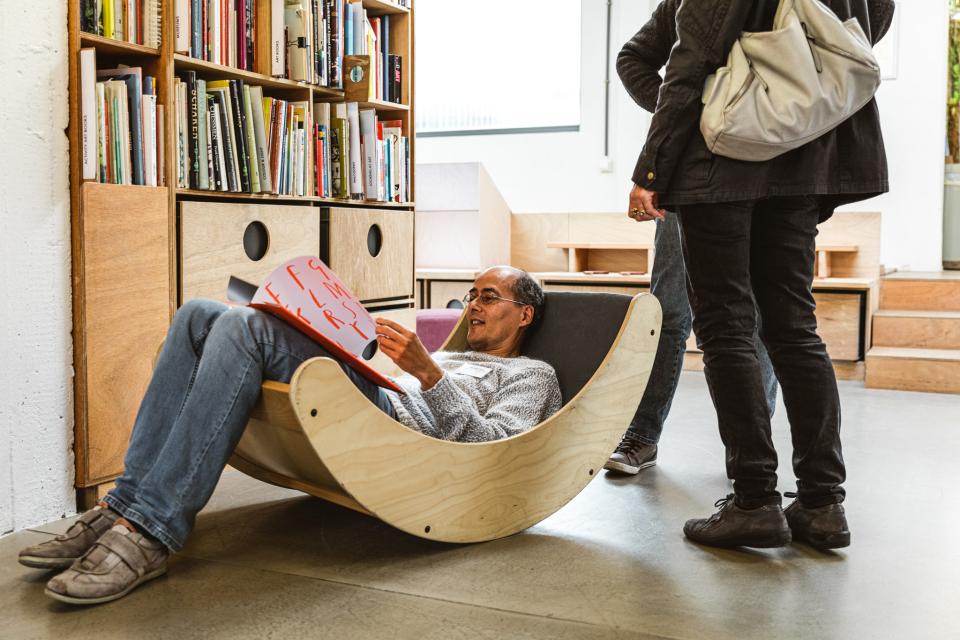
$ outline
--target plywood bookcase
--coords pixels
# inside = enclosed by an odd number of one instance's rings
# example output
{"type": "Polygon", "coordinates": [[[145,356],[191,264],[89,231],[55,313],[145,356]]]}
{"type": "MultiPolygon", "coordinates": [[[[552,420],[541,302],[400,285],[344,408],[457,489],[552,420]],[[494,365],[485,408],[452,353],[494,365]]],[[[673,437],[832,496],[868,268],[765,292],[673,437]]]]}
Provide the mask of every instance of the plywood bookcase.
{"type": "MultiPolygon", "coordinates": [[[[327,252],[344,281],[355,287],[369,309],[387,313],[406,323],[413,323],[414,293],[413,257],[414,241],[413,202],[395,203],[177,189],[174,77],[189,69],[205,80],[239,79],[262,87],[265,96],[312,103],[345,101],[344,91],[270,77],[270,0],[256,0],[256,50],[253,73],[174,53],[174,0],[163,0],[159,50],[80,32],[80,2],[69,0],[68,11],[70,180],[72,233],[76,484],[80,509],[94,501],[122,471],[122,462],[138,406],[148,383],[155,353],[177,308],[191,296],[223,297],[227,275],[244,274],[254,280],[270,271],[276,263],[297,254],[327,252]],[[158,103],[164,105],[164,187],[99,184],[81,179],[79,49],[95,48],[98,69],[128,65],[156,78],[158,103]],[[262,263],[244,256],[244,231],[254,223],[264,230],[262,263]]],[[[360,108],[375,108],[381,119],[401,120],[410,144],[410,193],[414,194],[415,140],[414,101],[414,11],[387,0],[361,0],[370,16],[390,14],[390,50],[403,58],[401,104],[378,101],[360,103],[360,108]]]]}

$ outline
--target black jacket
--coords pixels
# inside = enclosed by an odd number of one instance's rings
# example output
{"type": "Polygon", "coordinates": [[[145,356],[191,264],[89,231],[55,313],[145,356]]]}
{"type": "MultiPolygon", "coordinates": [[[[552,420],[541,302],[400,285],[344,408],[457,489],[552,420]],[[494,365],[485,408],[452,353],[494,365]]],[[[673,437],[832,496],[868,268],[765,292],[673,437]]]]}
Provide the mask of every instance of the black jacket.
{"type": "MultiPolygon", "coordinates": [[[[648,23],[624,46],[617,59],[617,71],[628,93],[641,107],[655,114],[633,175],[634,183],[657,192],[660,205],[668,208],[686,204],[750,200],[779,195],[823,195],[821,220],[830,216],[836,206],[872,197],[888,190],[887,163],[875,99],[834,130],[801,147],[766,162],[745,162],[711,154],[699,129],[702,88],[707,77],[725,64],[731,47],[742,31],[770,31],[778,1],[770,0],[662,0],[648,23]],[[658,71],[667,65],[662,80],[658,71]]],[[[894,0],[820,0],[843,20],[855,16],[874,45],[885,34],[893,18],[894,0]]]]}

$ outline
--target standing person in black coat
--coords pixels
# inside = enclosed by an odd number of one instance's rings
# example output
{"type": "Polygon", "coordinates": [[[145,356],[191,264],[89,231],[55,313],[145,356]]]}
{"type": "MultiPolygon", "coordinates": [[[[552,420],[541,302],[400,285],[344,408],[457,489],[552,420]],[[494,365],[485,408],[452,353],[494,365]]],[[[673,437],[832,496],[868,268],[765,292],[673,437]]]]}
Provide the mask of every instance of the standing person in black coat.
{"type": "MultiPolygon", "coordinates": [[[[815,304],[812,294],[817,224],[831,216],[836,206],[873,197],[888,190],[887,165],[875,100],[835,129],[804,146],[765,162],[745,162],[711,154],[699,129],[701,95],[706,77],[725,64],[730,48],[743,31],[770,31],[777,0],[683,0],[675,14],[676,42],[671,51],[650,129],[634,173],[628,215],[639,221],[663,218],[666,206],[680,215],[695,331],[704,351],[705,371],[726,452],[727,475],[734,480],[734,492],[718,502],[719,511],[709,518],[687,521],[683,531],[692,541],[715,546],[781,547],[795,537],[822,549],[848,546],[850,538],[843,507],[845,471],[840,442],[840,402],[831,361],[816,331],[815,304]],[[760,332],[776,371],[791,427],[797,498],[784,512],[777,486],[777,463],[756,350],[752,338],[757,322],[755,304],[761,315],[760,332]]],[[[893,0],[820,0],[843,20],[855,17],[874,44],[884,35],[893,17],[893,0]]]]}

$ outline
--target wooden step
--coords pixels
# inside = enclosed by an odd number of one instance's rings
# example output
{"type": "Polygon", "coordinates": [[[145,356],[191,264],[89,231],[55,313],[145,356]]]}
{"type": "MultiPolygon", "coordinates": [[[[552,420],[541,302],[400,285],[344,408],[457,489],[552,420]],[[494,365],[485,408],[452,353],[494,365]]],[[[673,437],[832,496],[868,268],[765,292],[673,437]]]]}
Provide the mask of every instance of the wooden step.
{"type": "Polygon", "coordinates": [[[879,347],[896,347],[934,349],[960,349],[960,311],[937,311],[891,310],[881,309],[873,315],[873,345],[879,347]]]}
{"type": "Polygon", "coordinates": [[[904,272],[892,274],[883,278],[881,284],[880,309],[917,310],[960,311],[960,272],[904,272]]]}
{"type": "Polygon", "coordinates": [[[917,349],[886,347],[873,347],[867,354],[865,384],[867,388],[919,391],[960,394],[960,350],[930,349],[917,349]]]}

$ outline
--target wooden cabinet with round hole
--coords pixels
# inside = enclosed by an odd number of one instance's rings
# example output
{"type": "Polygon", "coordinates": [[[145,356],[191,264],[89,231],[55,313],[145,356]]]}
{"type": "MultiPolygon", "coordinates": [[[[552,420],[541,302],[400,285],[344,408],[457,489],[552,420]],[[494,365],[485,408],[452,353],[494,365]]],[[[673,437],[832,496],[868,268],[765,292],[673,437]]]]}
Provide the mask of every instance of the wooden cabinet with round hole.
{"type": "Polygon", "coordinates": [[[406,211],[337,207],[321,208],[320,256],[360,300],[367,302],[413,299],[414,295],[414,257],[413,253],[414,211],[406,211]]]}
{"type": "Polygon", "coordinates": [[[265,277],[284,261],[298,256],[318,254],[320,233],[320,209],[310,206],[184,201],[180,204],[180,272],[179,305],[193,298],[226,299],[227,284],[232,275],[259,286],[265,277]]]}

